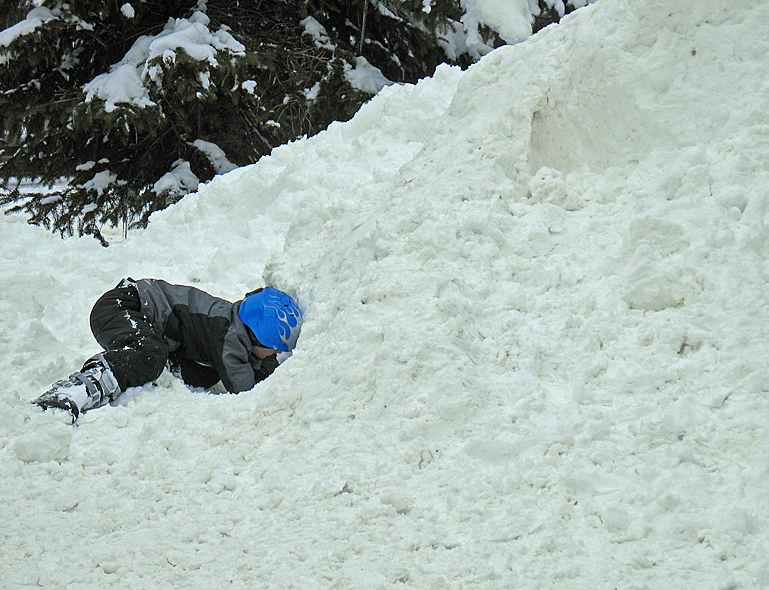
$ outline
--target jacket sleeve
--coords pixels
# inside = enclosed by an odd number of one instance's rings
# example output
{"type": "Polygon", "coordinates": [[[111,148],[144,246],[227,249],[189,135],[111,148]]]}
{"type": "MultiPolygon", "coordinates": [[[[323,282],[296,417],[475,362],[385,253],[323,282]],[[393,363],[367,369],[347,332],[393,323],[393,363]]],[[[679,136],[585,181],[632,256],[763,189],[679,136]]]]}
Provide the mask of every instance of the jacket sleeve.
{"type": "Polygon", "coordinates": [[[249,361],[250,349],[250,340],[245,332],[241,334],[233,321],[225,337],[221,354],[220,365],[217,369],[225,387],[230,393],[237,393],[252,389],[256,383],[254,370],[249,361]]]}
{"type": "Polygon", "coordinates": [[[220,373],[223,385],[232,393],[236,393],[249,390],[273,373],[278,365],[277,357],[273,356],[263,359],[257,358],[252,352],[253,343],[244,324],[240,320],[238,313],[240,302],[236,302],[232,307],[232,314],[230,326],[224,340],[222,351],[222,369],[220,373]]]}
{"type": "Polygon", "coordinates": [[[275,355],[262,359],[252,359],[252,365],[254,368],[255,379],[257,384],[272,374],[279,364],[275,355]]]}

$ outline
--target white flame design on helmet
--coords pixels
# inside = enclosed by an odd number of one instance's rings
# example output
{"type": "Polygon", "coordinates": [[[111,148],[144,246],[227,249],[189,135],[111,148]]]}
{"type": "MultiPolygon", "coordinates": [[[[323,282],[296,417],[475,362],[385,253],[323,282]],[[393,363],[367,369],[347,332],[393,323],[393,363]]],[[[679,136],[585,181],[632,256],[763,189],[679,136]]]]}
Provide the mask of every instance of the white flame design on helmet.
{"type": "Polygon", "coordinates": [[[276,289],[267,287],[264,291],[264,295],[263,304],[265,308],[271,308],[275,310],[275,314],[277,318],[277,327],[279,339],[287,346],[288,351],[293,350],[300,333],[303,320],[302,313],[300,309],[290,296],[276,289]]]}

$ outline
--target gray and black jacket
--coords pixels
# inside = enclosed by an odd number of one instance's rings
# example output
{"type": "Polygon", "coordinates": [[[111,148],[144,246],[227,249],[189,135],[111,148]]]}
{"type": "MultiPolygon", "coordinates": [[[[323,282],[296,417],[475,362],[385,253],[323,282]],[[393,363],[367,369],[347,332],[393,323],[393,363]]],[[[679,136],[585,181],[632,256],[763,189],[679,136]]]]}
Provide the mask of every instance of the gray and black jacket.
{"type": "Polygon", "coordinates": [[[276,357],[260,360],[252,354],[252,347],[255,342],[250,331],[241,321],[238,316],[240,301],[233,303],[213,296],[194,287],[170,284],[165,281],[156,279],[143,279],[136,282],[143,312],[153,326],[163,337],[168,346],[170,361],[180,366],[183,378],[190,384],[210,387],[220,379],[227,391],[235,393],[248,390],[272,373],[277,365],[276,357]]]}

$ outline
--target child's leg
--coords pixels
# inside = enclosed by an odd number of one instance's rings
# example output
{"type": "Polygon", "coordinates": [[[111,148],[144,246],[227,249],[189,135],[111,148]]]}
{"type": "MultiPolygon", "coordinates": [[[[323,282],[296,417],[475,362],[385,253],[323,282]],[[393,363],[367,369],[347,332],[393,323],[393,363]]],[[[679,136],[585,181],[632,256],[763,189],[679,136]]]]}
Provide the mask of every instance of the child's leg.
{"type": "Polygon", "coordinates": [[[105,404],[114,399],[129,387],[142,385],[157,378],[164,368],[168,355],[168,347],[141,310],[140,298],[134,282],[128,278],[99,298],[92,311],[90,317],[92,332],[105,351],[87,360],[80,372],[73,373],[68,379],[58,381],[47,391],[33,402],[43,408],[61,408],[69,411],[74,422],[83,411],[105,404]]]}
{"type": "Polygon", "coordinates": [[[119,386],[103,355],[99,354],[87,361],[80,372],[73,373],[68,379],[59,380],[47,391],[33,402],[44,409],[51,408],[59,408],[68,410],[74,422],[83,411],[106,404],[120,394],[119,386]]]}
{"type": "Polygon", "coordinates": [[[97,301],[92,310],[90,318],[91,329],[96,339],[105,349],[103,357],[117,380],[121,392],[130,387],[142,385],[157,378],[165,366],[169,352],[167,344],[142,311],[138,291],[132,279],[124,279],[117,287],[107,292],[97,301]]]}

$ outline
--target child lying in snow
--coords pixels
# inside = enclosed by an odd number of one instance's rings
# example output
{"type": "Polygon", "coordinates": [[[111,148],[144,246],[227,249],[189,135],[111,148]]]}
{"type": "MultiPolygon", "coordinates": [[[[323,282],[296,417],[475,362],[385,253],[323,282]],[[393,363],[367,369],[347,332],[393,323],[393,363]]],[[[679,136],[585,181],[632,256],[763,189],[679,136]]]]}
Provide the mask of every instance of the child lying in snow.
{"type": "Polygon", "coordinates": [[[248,390],[271,374],[278,365],[277,353],[293,351],[303,320],[300,308],[291,296],[273,287],[266,287],[247,294],[242,301],[231,303],[190,286],[174,285],[155,279],[134,280],[127,278],[102,296],[93,307],[90,318],[91,331],[105,351],[87,360],[80,371],[56,383],[33,403],[45,409],[51,407],[69,410],[74,423],[80,413],[113,400],[129,387],[140,386],[157,378],[168,362],[188,385],[210,388],[220,381],[227,391],[234,393],[248,390]]]}

